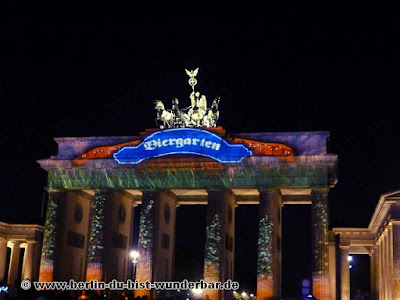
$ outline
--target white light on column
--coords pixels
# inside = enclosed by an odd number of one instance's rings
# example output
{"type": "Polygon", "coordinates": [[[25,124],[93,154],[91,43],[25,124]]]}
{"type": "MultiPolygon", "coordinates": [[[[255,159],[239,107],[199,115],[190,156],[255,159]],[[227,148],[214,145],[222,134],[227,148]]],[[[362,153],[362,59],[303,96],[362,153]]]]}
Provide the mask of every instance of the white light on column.
{"type": "Polygon", "coordinates": [[[138,259],[140,255],[138,251],[133,250],[130,252],[130,256],[132,259],[132,263],[136,264],[137,263],[137,259],[138,259]]]}

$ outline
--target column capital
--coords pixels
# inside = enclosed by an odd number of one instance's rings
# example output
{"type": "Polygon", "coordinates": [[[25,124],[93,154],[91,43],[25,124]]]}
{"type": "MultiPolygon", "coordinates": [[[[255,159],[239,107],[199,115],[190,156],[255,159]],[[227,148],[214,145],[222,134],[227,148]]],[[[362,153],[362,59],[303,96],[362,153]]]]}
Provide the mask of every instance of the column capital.
{"type": "Polygon", "coordinates": [[[22,244],[24,242],[17,240],[10,240],[7,242],[11,242],[10,243],[14,245],[12,246],[18,246],[22,244]]]}
{"type": "Polygon", "coordinates": [[[350,248],[350,244],[347,245],[347,244],[343,245],[339,245],[339,248],[345,250],[349,250],[350,248]]]}
{"type": "Polygon", "coordinates": [[[376,244],[372,247],[371,248],[371,249],[369,253],[370,257],[371,256],[376,253],[377,249],[378,251],[378,247],[376,244]]]}
{"type": "Polygon", "coordinates": [[[50,195],[60,194],[65,193],[68,191],[64,189],[55,189],[53,190],[47,190],[47,193],[50,195]]]}
{"type": "Polygon", "coordinates": [[[91,196],[94,196],[96,194],[96,190],[90,189],[82,189],[81,191],[91,196]]]}

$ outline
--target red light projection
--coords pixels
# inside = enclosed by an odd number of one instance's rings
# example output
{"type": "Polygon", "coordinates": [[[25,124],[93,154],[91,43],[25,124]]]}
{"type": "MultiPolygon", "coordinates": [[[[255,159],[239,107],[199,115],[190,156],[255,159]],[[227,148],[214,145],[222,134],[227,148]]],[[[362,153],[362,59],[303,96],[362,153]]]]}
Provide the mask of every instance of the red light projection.
{"type": "MultiPolygon", "coordinates": [[[[268,156],[276,156],[285,161],[290,162],[295,162],[295,157],[294,159],[295,154],[294,149],[286,145],[278,143],[272,143],[246,139],[238,138],[227,138],[225,139],[231,142],[244,144],[252,150],[253,155],[268,156]]],[[[93,159],[101,159],[112,158],[114,153],[123,147],[128,146],[135,146],[139,144],[143,139],[139,139],[130,142],[109,146],[104,146],[95,148],[87,152],[81,154],[72,160],[75,165],[79,166],[85,164],[88,160],[93,159]]],[[[221,135],[220,131],[209,130],[221,135]]],[[[152,131],[148,131],[147,133],[152,131]]]]}
{"type": "Polygon", "coordinates": [[[295,153],[293,149],[286,145],[278,143],[270,143],[257,141],[253,140],[237,138],[233,138],[231,142],[237,143],[241,143],[247,146],[252,150],[254,155],[277,156],[289,162],[293,162],[295,153]]]}
{"type": "Polygon", "coordinates": [[[119,149],[126,146],[134,146],[138,145],[141,141],[142,140],[135,140],[133,141],[110,146],[104,146],[95,148],[87,152],[81,154],[72,160],[74,164],[79,166],[84,164],[89,160],[91,159],[112,158],[113,154],[119,149]]]}

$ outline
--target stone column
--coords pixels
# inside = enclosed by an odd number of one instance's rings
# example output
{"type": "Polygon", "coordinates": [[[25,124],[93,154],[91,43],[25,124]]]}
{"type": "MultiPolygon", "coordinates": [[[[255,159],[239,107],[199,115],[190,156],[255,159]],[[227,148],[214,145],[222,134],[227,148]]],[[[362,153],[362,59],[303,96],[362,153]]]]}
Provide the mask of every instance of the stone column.
{"type": "Polygon", "coordinates": [[[11,249],[11,254],[9,268],[7,283],[9,285],[10,285],[14,286],[18,275],[19,262],[20,254],[20,248],[21,242],[17,241],[12,241],[11,244],[12,244],[11,249]]]}
{"type": "MultiPolygon", "coordinates": [[[[176,196],[169,191],[144,191],[142,199],[139,234],[138,249],[140,254],[136,268],[136,279],[139,281],[172,281],[175,244],[176,196]]],[[[155,298],[155,291],[143,290],[136,290],[134,296],[146,296],[155,298]]]]}
{"type": "Polygon", "coordinates": [[[32,274],[32,280],[34,281],[38,281],[39,277],[40,262],[41,258],[41,254],[43,238],[43,231],[41,230],[36,230],[35,235],[35,244],[33,257],[32,274]]]}
{"type": "MultiPolygon", "coordinates": [[[[233,279],[234,250],[235,218],[235,196],[231,191],[225,190],[219,191],[209,191],[208,194],[207,220],[205,249],[204,272],[204,281],[209,282],[223,282],[229,279],[233,279]]],[[[203,296],[208,296],[210,300],[227,299],[232,298],[231,291],[205,290],[203,296]]]]}
{"type": "Polygon", "coordinates": [[[257,263],[257,298],[261,300],[274,299],[280,299],[281,293],[281,247],[280,243],[281,239],[281,214],[282,200],[279,191],[275,189],[265,190],[260,191],[259,218],[258,254],[257,263]]]}
{"type": "Polygon", "coordinates": [[[339,284],[337,284],[338,280],[337,275],[336,277],[337,267],[337,255],[338,249],[337,251],[338,246],[336,242],[336,237],[334,233],[335,232],[330,232],[329,235],[329,263],[330,269],[329,267],[330,288],[330,293],[331,299],[337,299],[337,286],[339,286],[339,284]]]}
{"type": "Polygon", "coordinates": [[[106,204],[104,208],[105,216],[102,223],[104,243],[103,253],[101,254],[102,258],[103,280],[107,282],[117,279],[119,281],[123,281],[129,278],[132,278],[132,269],[130,253],[131,249],[131,240],[133,235],[131,223],[133,225],[132,195],[122,190],[111,190],[106,195],[106,204]]]}
{"type": "Polygon", "coordinates": [[[28,279],[32,279],[33,267],[33,257],[36,244],[36,242],[32,241],[28,241],[27,245],[25,249],[23,264],[22,273],[22,280],[28,278],[28,279]]]}
{"type": "Polygon", "coordinates": [[[381,247],[382,251],[381,251],[382,271],[382,277],[383,299],[388,299],[388,286],[387,279],[388,281],[387,274],[387,264],[386,257],[387,253],[386,244],[386,235],[385,231],[384,231],[381,236],[382,241],[381,243],[381,247]]]}
{"type": "Polygon", "coordinates": [[[313,263],[312,267],[313,273],[313,295],[320,300],[329,300],[329,278],[328,261],[329,257],[328,232],[328,189],[314,189],[312,192],[312,231],[313,253],[313,263]]]}
{"type": "Polygon", "coordinates": [[[105,222],[106,214],[106,208],[107,192],[103,191],[97,191],[93,197],[90,202],[90,214],[89,235],[87,257],[86,281],[95,280],[102,281],[104,277],[104,260],[105,236],[106,226],[105,222]]]}
{"type": "MultiPolygon", "coordinates": [[[[156,192],[152,191],[143,191],[142,202],[140,209],[140,219],[139,232],[138,249],[140,257],[136,266],[136,279],[141,282],[147,281],[147,280],[151,281],[152,277],[153,257],[152,258],[153,250],[153,246],[154,236],[153,229],[154,211],[155,211],[154,207],[156,195],[156,192]]],[[[135,290],[135,297],[140,296],[145,296],[150,297],[150,290],[135,290]]]]}
{"type": "Polygon", "coordinates": [[[384,299],[385,288],[384,283],[384,274],[383,258],[383,244],[382,235],[379,239],[378,244],[378,251],[379,269],[379,299],[384,299]]]}
{"type": "Polygon", "coordinates": [[[393,299],[393,292],[394,288],[393,281],[393,233],[392,224],[390,223],[387,227],[387,256],[388,276],[388,297],[389,299],[393,299]]]}
{"type": "Polygon", "coordinates": [[[154,241],[153,255],[154,259],[153,276],[153,281],[171,281],[173,278],[173,273],[175,246],[175,232],[176,210],[176,196],[171,192],[167,190],[157,192],[155,204],[155,212],[154,217],[155,219],[153,231],[155,240],[154,241]]]}
{"type": "Polygon", "coordinates": [[[350,300],[350,273],[348,257],[349,255],[349,250],[350,246],[348,245],[342,245],[340,246],[341,258],[341,300],[350,300]]]}
{"type": "Polygon", "coordinates": [[[393,284],[394,282],[393,299],[396,300],[400,300],[400,221],[393,221],[393,284]]]}
{"type": "Polygon", "coordinates": [[[58,216],[58,204],[65,195],[65,193],[61,192],[49,192],[49,197],[47,205],[46,219],[45,224],[45,229],[43,237],[42,250],[40,266],[39,277],[39,281],[53,281],[54,271],[54,264],[56,247],[56,240],[59,229],[59,222],[57,222],[58,216]]]}
{"type": "Polygon", "coordinates": [[[376,250],[375,248],[376,255],[375,253],[376,261],[376,274],[377,284],[376,286],[377,300],[379,299],[383,299],[382,296],[382,289],[383,291],[382,284],[382,274],[381,255],[381,244],[379,238],[376,242],[376,250]]]}
{"type": "Polygon", "coordinates": [[[0,238],[0,284],[4,282],[5,278],[6,261],[7,255],[7,240],[2,238],[0,238]]]}
{"type": "Polygon", "coordinates": [[[372,300],[376,300],[378,299],[377,290],[377,283],[378,279],[377,272],[377,263],[376,258],[377,252],[377,248],[378,247],[374,246],[370,253],[370,274],[371,294],[371,298],[372,300]]]}
{"type": "Polygon", "coordinates": [[[388,231],[386,228],[383,234],[384,254],[383,258],[384,262],[384,274],[385,282],[385,299],[391,299],[390,296],[390,274],[389,255],[389,242],[388,231]]]}

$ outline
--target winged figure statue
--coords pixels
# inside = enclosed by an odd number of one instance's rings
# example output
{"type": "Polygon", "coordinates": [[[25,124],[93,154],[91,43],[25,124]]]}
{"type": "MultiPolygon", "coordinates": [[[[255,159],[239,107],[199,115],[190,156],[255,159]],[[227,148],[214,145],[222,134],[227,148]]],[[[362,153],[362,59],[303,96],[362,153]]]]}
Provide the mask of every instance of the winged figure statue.
{"type": "Polygon", "coordinates": [[[200,68],[196,68],[195,70],[188,71],[190,70],[185,69],[186,74],[191,78],[196,77],[198,73],[199,69],[200,68]]]}

